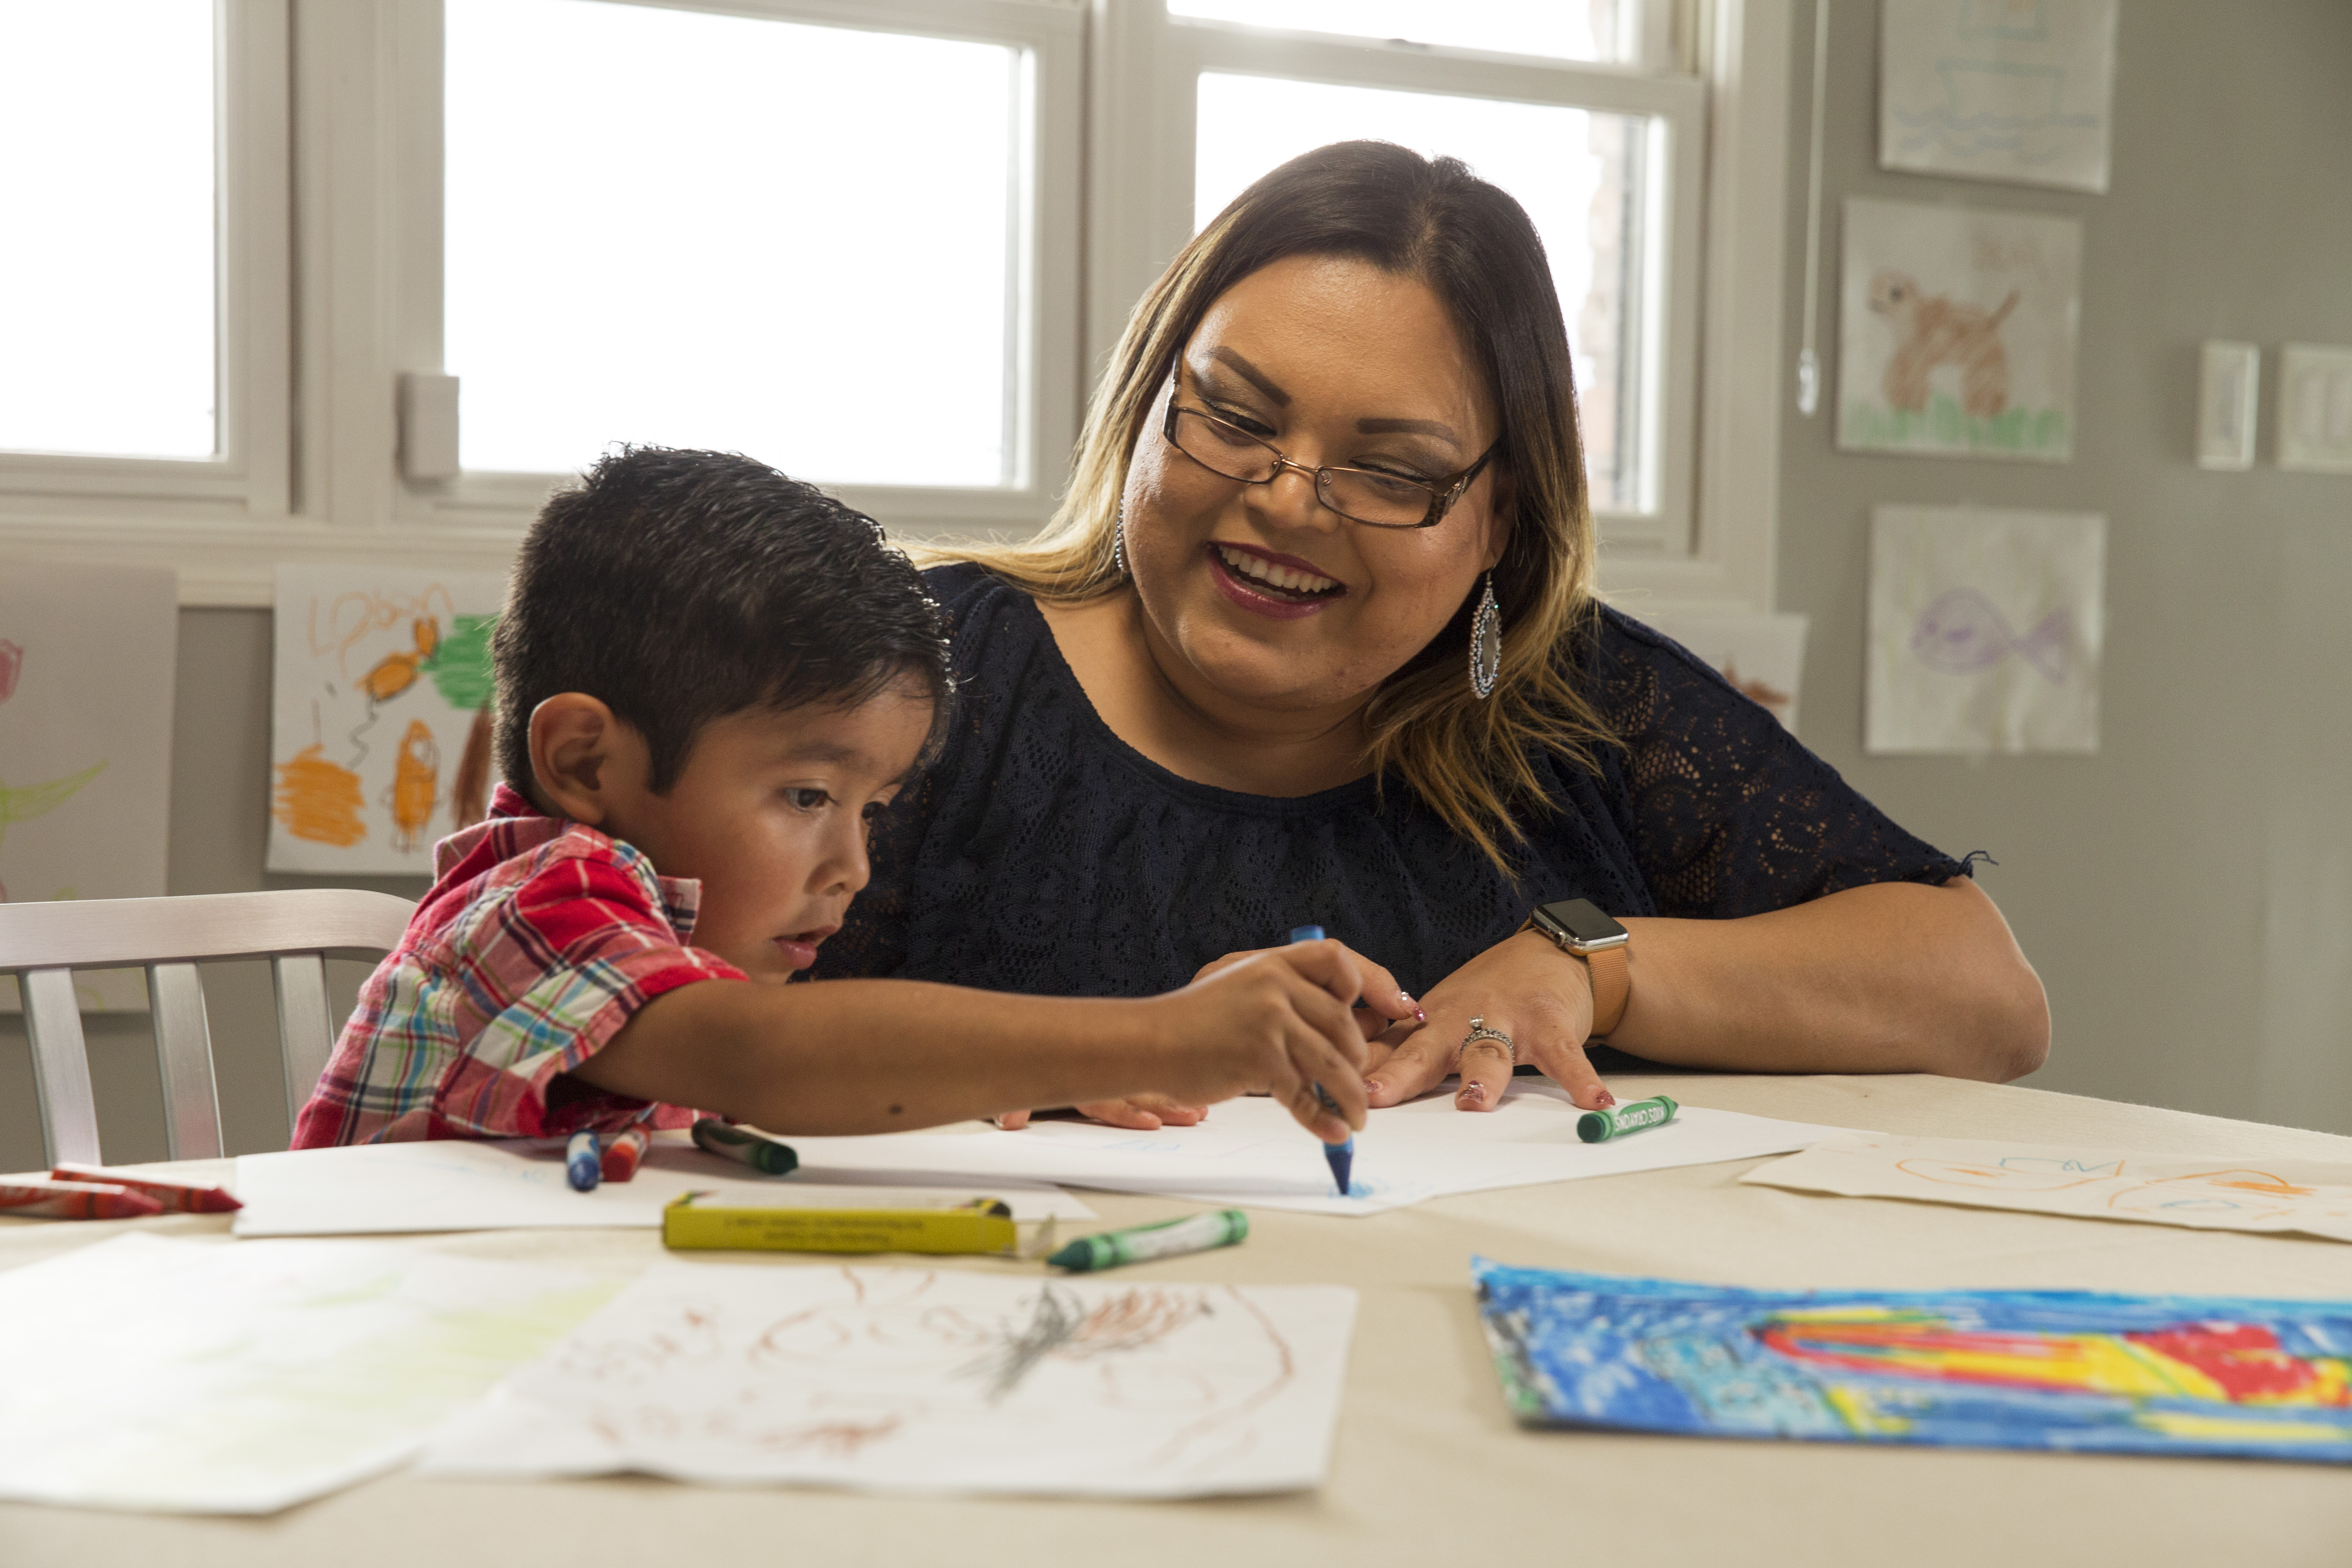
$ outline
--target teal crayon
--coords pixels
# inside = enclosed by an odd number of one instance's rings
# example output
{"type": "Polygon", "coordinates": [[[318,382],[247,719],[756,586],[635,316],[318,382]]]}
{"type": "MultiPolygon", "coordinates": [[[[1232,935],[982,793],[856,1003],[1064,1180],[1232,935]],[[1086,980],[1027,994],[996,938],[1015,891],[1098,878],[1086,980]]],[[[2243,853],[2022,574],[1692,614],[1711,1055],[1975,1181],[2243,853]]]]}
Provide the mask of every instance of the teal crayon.
{"type": "Polygon", "coordinates": [[[1663,1095],[1604,1110],[1586,1112],[1578,1121],[1578,1136],[1585,1142],[1597,1142],[1632,1132],[1662,1125],[1673,1119],[1679,1106],[1672,1098],[1663,1095]]]}
{"type": "MultiPolygon", "coordinates": [[[[1354,1146],[1351,1134],[1339,1144],[1324,1144],[1324,1152],[1340,1195],[1350,1195],[1350,1180],[1354,1146]]],[[[1288,939],[1293,943],[1325,940],[1325,931],[1318,925],[1304,925],[1291,929],[1288,939]]],[[[1325,1110],[1337,1113],[1341,1109],[1318,1081],[1309,1085],[1325,1110]]]]}
{"type": "Polygon", "coordinates": [[[695,1143],[707,1152],[740,1163],[769,1175],[784,1176],[798,1167],[797,1153],[787,1145],[709,1117],[696,1121],[690,1133],[695,1143]]]}

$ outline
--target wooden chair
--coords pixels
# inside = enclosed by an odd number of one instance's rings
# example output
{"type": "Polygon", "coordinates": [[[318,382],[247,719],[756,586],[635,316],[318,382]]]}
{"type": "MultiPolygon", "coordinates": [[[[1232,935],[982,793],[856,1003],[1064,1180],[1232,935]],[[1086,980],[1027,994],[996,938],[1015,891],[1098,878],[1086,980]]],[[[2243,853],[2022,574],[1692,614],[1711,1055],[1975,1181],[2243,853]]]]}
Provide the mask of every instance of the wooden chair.
{"type": "Polygon", "coordinates": [[[0,905],[0,973],[18,979],[28,1032],[47,1160],[100,1163],[97,1117],[71,970],[142,966],[145,971],[163,1092],[169,1155],[173,1160],[220,1157],[224,1148],[205,1005],[196,960],[271,959],[289,1119],[298,1114],[328,1062],[337,1027],[329,1012],[323,959],[331,956],[374,960],[396,945],[415,906],[386,893],[349,889],[303,889],[145,899],[0,905]]]}

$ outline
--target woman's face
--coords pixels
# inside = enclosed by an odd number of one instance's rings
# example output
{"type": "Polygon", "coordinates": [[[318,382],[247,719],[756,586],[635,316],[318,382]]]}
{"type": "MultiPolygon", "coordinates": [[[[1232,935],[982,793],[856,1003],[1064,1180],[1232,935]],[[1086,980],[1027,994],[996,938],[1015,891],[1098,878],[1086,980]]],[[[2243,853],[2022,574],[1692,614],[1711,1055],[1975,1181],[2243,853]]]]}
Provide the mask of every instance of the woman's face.
{"type": "MultiPolygon", "coordinates": [[[[1252,484],[1220,476],[1171,446],[1162,432],[1169,389],[1164,384],[1137,446],[1125,489],[1127,553],[1157,652],[1180,687],[1201,683],[1241,706],[1298,712],[1356,703],[1432,640],[1501,552],[1497,465],[1491,464],[1434,528],[1388,530],[1350,522],[1320,503],[1311,477],[1286,468],[1270,483],[1252,484]]],[[[1185,408],[1204,409],[1261,438],[1301,465],[1362,468],[1437,484],[1475,464],[1498,436],[1494,401],[1442,301],[1423,284],[1347,258],[1297,257],[1270,265],[1238,282],[1214,302],[1179,357],[1175,395],[1185,408]]]]}

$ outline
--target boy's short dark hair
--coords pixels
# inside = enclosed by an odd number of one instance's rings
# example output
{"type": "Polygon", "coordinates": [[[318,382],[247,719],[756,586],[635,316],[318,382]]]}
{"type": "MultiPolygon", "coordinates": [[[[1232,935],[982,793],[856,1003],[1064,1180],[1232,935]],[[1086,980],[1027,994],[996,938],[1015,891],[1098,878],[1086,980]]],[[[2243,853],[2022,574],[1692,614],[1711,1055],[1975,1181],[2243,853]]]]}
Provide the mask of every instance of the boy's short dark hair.
{"type": "Polygon", "coordinates": [[[660,794],[674,784],[701,729],[716,718],[757,708],[782,710],[811,704],[853,706],[905,681],[942,705],[950,689],[943,614],[908,558],[887,543],[877,522],[810,486],[741,455],[639,446],[607,456],[547,504],[525,538],[492,642],[497,684],[496,748],[503,775],[529,794],[530,715],[542,700],[566,690],[593,695],[646,738],[651,755],[650,788],[660,794]]]}

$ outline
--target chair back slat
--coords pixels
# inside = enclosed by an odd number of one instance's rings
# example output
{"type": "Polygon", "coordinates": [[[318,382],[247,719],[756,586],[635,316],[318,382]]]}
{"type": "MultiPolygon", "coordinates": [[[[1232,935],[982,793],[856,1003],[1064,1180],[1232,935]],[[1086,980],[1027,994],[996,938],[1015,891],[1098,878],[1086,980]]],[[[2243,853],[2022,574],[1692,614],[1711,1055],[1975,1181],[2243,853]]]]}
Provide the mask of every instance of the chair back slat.
{"type": "Polygon", "coordinates": [[[69,969],[47,968],[21,972],[18,978],[28,1033],[47,1159],[53,1164],[63,1161],[102,1164],[94,1101],[78,1005],[69,969]]]}
{"type": "Polygon", "coordinates": [[[331,1053],[333,1032],[323,960],[316,953],[281,956],[273,961],[279,1041],[290,1129],[299,1122],[300,1112],[324,1070],[331,1053]]]}
{"type": "Polygon", "coordinates": [[[193,963],[149,965],[146,971],[165,1113],[168,1157],[173,1160],[219,1158],[224,1151],[207,1016],[199,972],[193,963]]]}

